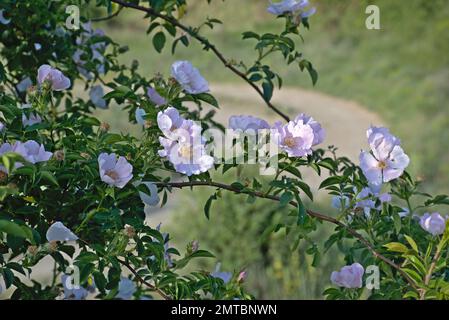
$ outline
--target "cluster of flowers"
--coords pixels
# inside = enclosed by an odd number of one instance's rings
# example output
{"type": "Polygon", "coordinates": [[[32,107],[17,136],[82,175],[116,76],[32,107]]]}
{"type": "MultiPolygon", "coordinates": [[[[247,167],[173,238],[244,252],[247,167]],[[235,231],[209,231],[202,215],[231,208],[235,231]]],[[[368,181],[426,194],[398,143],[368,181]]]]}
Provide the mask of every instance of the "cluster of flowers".
{"type": "MultiPolygon", "coordinates": [[[[214,164],[214,158],[206,154],[205,141],[201,134],[202,130],[201,126],[190,120],[185,119],[179,114],[178,110],[172,107],[169,107],[164,110],[159,112],[157,116],[157,124],[164,136],[158,137],[163,149],[158,152],[160,156],[166,158],[174,167],[177,172],[182,173],[188,176],[195,175],[205,172],[212,168],[214,164]]],[[[177,61],[172,65],[171,72],[172,76],[188,94],[198,94],[208,92],[209,88],[208,82],[203,78],[198,70],[189,61],[177,61]]],[[[150,100],[157,106],[162,106],[168,103],[154,88],[148,87],[147,94],[150,100]]],[[[136,120],[140,125],[145,125],[145,110],[138,108],[136,111],[136,120]]]]}
{"type": "MultiPolygon", "coordinates": [[[[206,172],[214,166],[214,159],[206,153],[205,140],[202,135],[201,126],[190,120],[184,119],[175,108],[170,106],[164,110],[159,112],[157,118],[157,124],[164,136],[158,137],[163,149],[158,152],[161,157],[167,158],[177,172],[190,176],[206,172]]],[[[322,143],[325,137],[325,131],[318,122],[311,117],[301,113],[292,121],[286,124],[278,122],[272,127],[264,120],[251,116],[232,116],[229,120],[229,128],[241,131],[271,129],[274,134],[272,139],[291,157],[302,157],[312,153],[312,147],[322,143]]],[[[172,76],[180,84],[184,91],[190,94],[200,94],[208,91],[209,87],[207,82],[189,61],[177,61],[172,66],[172,76]]],[[[148,88],[147,94],[150,100],[158,107],[168,103],[154,88],[148,88]]],[[[138,123],[142,125],[146,125],[146,111],[137,107],[135,116],[138,123]]],[[[118,177],[123,176],[118,173],[118,177]]]]}
{"type": "Polygon", "coordinates": [[[159,137],[159,141],[163,148],[162,150],[159,150],[159,155],[168,159],[178,173],[182,173],[188,176],[195,175],[208,171],[214,166],[214,158],[206,153],[205,140],[201,135],[202,127],[191,120],[187,120],[181,117],[177,109],[170,107],[165,110],[158,113],[157,120],[158,126],[164,136],[159,137]]]}
{"type": "MultiPolygon", "coordinates": [[[[17,141],[13,144],[6,142],[0,146],[0,155],[11,152],[19,154],[26,161],[33,164],[48,161],[54,153],[46,151],[44,146],[33,140],[28,141],[24,142],[17,141]]],[[[70,87],[71,83],[70,79],[65,76],[61,71],[48,65],[42,65],[38,70],[37,81],[40,86],[48,86],[51,90],[58,91],[64,90],[70,87]]],[[[24,126],[30,126],[42,122],[42,118],[36,113],[31,112],[28,116],[24,113],[22,116],[22,122],[24,126]]],[[[24,165],[22,162],[15,162],[15,168],[18,168],[24,165]]],[[[0,166],[0,170],[5,174],[9,174],[4,166],[0,166]]],[[[5,125],[0,122],[0,131],[5,130],[5,125]]],[[[22,106],[23,109],[32,107],[27,104],[22,106]]]]}
{"type": "MultiPolygon", "coordinates": [[[[410,159],[405,153],[400,145],[400,140],[389,132],[388,128],[378,127],[372,127],[367,130],[367,137],[370,148],[370,152],[362,151],[360,155],[360,166],[364,174],[368,181],[369,186],[362,189],[356,198],[355,208],[359,208],[364,210],[366,216],[369,217],[372,209],[380,211],[383,203],[392,201],[390,194],[380,192],[384,183],[389,182],[401,176],[410,163],[410,159]],[[377,199],[381,204],[376,206],[377,199]]],[[[446,221],[449,217],[443,216],[437,212],[432,213],[426,213],[421,217],[413,215],[413,217],[418,218],[420,225],[423,229],[435,236],[443,233],[445,229],[446,221]]],[[[346,195],[333,197],[332,205],[339,210],[347,209],[350,205],[350,200],[346,195]]],[[[400,214],[401,218],[410,215],[409,209],[405,208],[400,214]]]]}
{"type": "Polygon", "coordinates": [[[244,132],[251,130],[255,132],[259,130],[271,129],[272,134],[272,138],[276,144],[277,143],[281,150],[285,151],[289,157],[301,157],[312,154],[312,147],[317,145],[323,142],[325,137],[325,131],[320,124],[311,117],[304,114],[300,114],[293,120],[285,124],[277,121],[272,128],[265,120],[250,116],[240,115],[242,116],[232,116],[229,120],[229,128],[236,130],[241,130],[244,132]]]}
{"type": "MultiPolygon", "coordinates": [[[[362,189],[356,197],[357,200],[354,207],[363,209],[366,217],[370,217],[371,210],[381,210],[382,204],[391,201],[391,195],[388,193],[381,193],[382,185],[401,176],[408,165],[410,161],[408,157],[400,146],[400,140],[391,134],[387,128],[381,127],[372,127],[367,130],[368,142],[371,150],[370,152],[362,151],[360,155],[360,166],[364,174],[368,181],[369,186],[362,189]],[[379,201],[380,205],[375,204],[379,201]]],[[[350,200],[347,196],[343,195],[334,197],[332,201],[333,206],[340,210],[349,208],[350,204],[350,200]]]]}
{"type": "MultiPolygon", "coordinates": [[[[356,197],[357,201],[354,208],[363,208],[368,218],[372,209],[380,210],[382,203],[391,201],[391,195],[387,193],[380,193],[383,184],[391,181],[400,177],[409,164],[410,160],[401,147],[399,139],[391,134],[387,128],[379,127],[370,127],[367,132],[368,141],[370,148],[370,152],[362,151],[360,155],[360,166],[370,186],[365,188],[356,197]],[[377,200],[379,200],[381,206],[376,206],[377,200]]],[[[343,267],[339,272],[336,271],[331,274],[331,282],[338,286],[348,288],[361,288],[364,271],[363,266],[358,263],[351,264],[353,265],[343,267]]],[[[434,236],[443,234],[446,228],[446,222],[449,218],[448,215],[444,217],[437,212],[432,213],[426,213],[422,216],[418,217],[420,226],[425,230],[434,236]]],[[[346,196],[338,196],[333,198],[333,206],[339,209],[345,209],[350,207],[350,199],[346,196]]],[[[405,216],[411,213],[405,208],[401,216],[405,216]]]]}
{"type": "MultiPolygon", "coordinates": [[[[209,87],[208,83],[200,73],[198,69],[193,66],[189,61],[176,61],[171,68],[171,75],[181,86],[183,90],[189,94],[201,94],[209,91],[209,87]]],[[[151,102],[155,104],[156,107],[160,107],[168,104],[167,100],[163,97],[152,87],[147,87],[147,95],[151,102]]],[[[141,125],[145,126],[146,122],[145,118],[146,114],[145,110],[137,107],[135,115],[137,123],[141,125]]]]}
{"type": "MultiPolygon", "coordinates": [[[[68,89],[71,85],[70,79],[64,75],[61,71],[46,64],[43,64],[38,70],[37,82],[41,86],[47,83],[53,91],[60,91],[68,89]]],[[[20,92],[24,92],[33,86],[33,81],[28,77],[23,78],[16,86],[17,90],[20,92]]]]}
{"type": "MultiPolygon", "coordinates": [[[[46,151],[43,145],[38,143],[34,140],[30,140],[25,142],[16,141],[12,146],[9,142],[3,143],[0,147],[0,156],[10,152],[16,153],[23,157],[26,161],[33,164],[48,161],[52,157],[53,153],[46,151]]],[[[3,165],[0,165],[0,171],[6,174],[10,174],[3,165]]],[[[20,162],[15,162],[15,168],[22,167],[24,164],[20,162]]]]}

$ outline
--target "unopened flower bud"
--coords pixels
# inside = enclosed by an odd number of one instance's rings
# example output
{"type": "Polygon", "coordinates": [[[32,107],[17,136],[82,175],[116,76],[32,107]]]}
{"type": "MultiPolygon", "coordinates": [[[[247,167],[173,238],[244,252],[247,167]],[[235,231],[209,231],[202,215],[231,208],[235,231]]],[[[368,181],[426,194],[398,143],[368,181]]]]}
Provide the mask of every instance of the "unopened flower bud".
{"type": "Polygon", "coordinates": [[[7,181],[8,176],[6,172],[0,170],[0,183],[2,183],[6,181],[7,181]]]}
{"type": "Polygon", "coordinates": [[[194,252],[198,251],[199,247],[199,242],[198,240],[194,240],[193,242],[192,240],[192,252],[194,252]]]}
{"type": "Polygon", "coordinates": [[[58,247],[57,241],[51,241],[48,243],[48,247],[47,247],[50,252],[53,252],[57,251],[57,247],[58,247]]]}
{"type": "Polygon", "coordinates": [[[197,251],[198,251],[199,247],[199,243],[198,240],[194,240],[192,241],[188,244],[186,249],[187,249],[188,254],[191,254],[197,251]]]}
{"type": "Polygon", "coordinates": [[[299,26],[301,24],[302,20],[302,19],[301,15],[298,15],[294,17],[293,20],[294,24],[297,26],[299,26]]]}
{"type": "Polygon", "coordinates": [[[28,87],[26,91],[28,95],[29,96],[31,97],[35,95],[37,91],[37,87],[35,86],[32,86],[28,87]]]}
{"type": "Polygon", "coordinates": [[[30,246],[27,248],[27,252],[31,255],[33,256],[37,254],[38,250],[38,247],[36,246],[30,246]]]}
{"type": "Polygon", "coordinates": [[[144,124],[144,128],[147,129],[151,128],[153,126],[153,122],[150,120],[146,120],[144,124]]]}
{"type": "Polygon", "coordinates": [[[100,130],[104,132],[108,132],[110,129],[110,125],[106,122],[102,122],[100,126],[100,130]]]}
{"type": "Polygon", "coordinates": [[[124,231],[126,236],[130,238],[134,238],[136,236],[136,232],[135,228],[129,225],[125,225],[124,231]]]}
{"type": "Polygon", "coordinates": [[[80,156],[88,160],[92,157],[87,153],[83,152],[82,152],[81,151],[80,156]]]}
{"type": "Polygon", "coordinates": [[[237,282],[239,283],[243,283],[246,280],[247,276],[247,272],[245,271],[241,271],[238,276],[237,278],[237,282]]]}
{"type": "Polygon", "coordinates": [[[168,80],[169,85],[176,85],[177,83],[176,79],[172,77],[171,76],[168,80]]]}
{"type": "Polygon", "coordinates": [[[159,72],[157,72],[154,77],[155,80],[162,80],[163,78],[163,74],[159,72]]]}
{"type": "Polygon", "coordinates": [[[364,216],[365,215],[364,210],[364,208],[355,208],[354,211],[354,215],[360,217],[364,216]]]}
{"type": "Polygon", "coordinates": [[[54,158],[58,161],[63,161],[65,157],[65,154],[63,150],[58,150],[54,152],[54,158]]]}

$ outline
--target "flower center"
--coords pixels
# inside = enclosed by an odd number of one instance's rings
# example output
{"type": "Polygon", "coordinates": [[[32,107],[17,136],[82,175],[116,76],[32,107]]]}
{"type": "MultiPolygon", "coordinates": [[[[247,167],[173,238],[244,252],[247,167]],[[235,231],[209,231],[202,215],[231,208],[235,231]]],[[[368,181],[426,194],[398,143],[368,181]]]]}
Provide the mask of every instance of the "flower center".
{"type": "Polygon", "coordinates": [[[385,169],[387,166],[386,162],[384,161],[379,161],[378,166],[380,169],[385,169]]]}
{"type": "Polygon", "coordinates": [[[116,180],[120,177],[119,176],[117,172],[113,170],[109,170],[105,172],[105,175],[109,176],[111,179],[116,180]]]}
{"type": "Polygon", "coordinates": [[[184,158],[190,158],[192,154],[192,150],[191,146],[183,146],[179,148],[179,155],[184,158]]]}
{"type": "Polygon", "coordinates": [[[286,137],[284,140],[284,144],[289,147],[292,148],[296,146],[296,142],[294,138],[290,137],[286,137]]]}

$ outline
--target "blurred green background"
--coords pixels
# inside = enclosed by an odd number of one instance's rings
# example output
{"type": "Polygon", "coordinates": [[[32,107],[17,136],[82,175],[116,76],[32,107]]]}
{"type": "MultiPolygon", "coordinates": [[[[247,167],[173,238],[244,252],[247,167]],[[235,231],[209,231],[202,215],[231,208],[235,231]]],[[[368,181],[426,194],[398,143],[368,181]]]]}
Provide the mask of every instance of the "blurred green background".
{"type": "MultiPolygon", "coordinates": [[[[286,86],[310,89],[357,102],[379,115],[402,141],[404,148],[412,158],[411,171],[422,178],[427,191],[449,193],[449,105],[449,5],[447,0],[310,0],[318,12],[310,19],[311,31],[302,31],[305,41],[302,45],[305,57],[312,61],[319,74],[318,84],[313,88],[309,76],[293,66],[287,68],[281,59],[273,58],[270,64],[283,75],[286,86]],[[370,3],[380,7],[381,30],[366,30],[365,25],[365,9],[370,3]]],[[[289,251],[292,241],[284,234],[275,234],[266,238],[261,237],[266,223],[281,212],[274,205],[261,201],[247,205],[244,198],[228,194],[220,201],[214,203],[210,222],[204,217],[203,206],[212,190],[204,190],[178,192],[172,197],[175,202],[162,212],[170,216],[167,227],[176,237],[175,242],[180,244],[193,239],[198,239],[202,248],[211,250],[223,264],[222,269],[231,271],[246,268],[249,272],[247,288],[259,298],[320,298],[323,288],[329,285],[329,273],[342,265],[341,256],[332,251],[323,257],[315,269],[310,266],[312,257],[307,255],[302,246],[293,252],[289,251]]],[[[150,76],[159,71],[168,77],[171,63],[176,59],[186,59],[193,62],[211,82],[244,84],[221,65],[211,53],[202,51],[200,46],[193,42],[189,48],[179,47],[175,57],[171,56],[171,42],[167,45],[162,54],[157,54],[152,46],[151,38],[145,34],[148,24],[141,14],[125,9],[116,19],[95,25],[103,28],[118,43],[129,46],[130,50],[123,58],[123,62],[139,61],[142,73],[150,76]]],[[[254,55],[253,42],[241,40],[241,32],[251,30],[261,33],[279,30],[282,22],[265,12],[269,0],[214,0],[210,6],[206,1],[189,1],[189,7],[183,22],[190,25],[199,25],[207,16],[221,19],[225,24],[205,33],[226,56],[250,63],[254,55]]],[[[127,117],[119,117],[117,107],[101,114],[117,130],[130,131],[127,117]]],[[[326,226],[314,234],[323,243],[330,231],[326,226]]],[[[213,269],[213,265],[204,263],[203,267],[213,269]]],[[[316,204],[326,209],[328,204],[316,204]]]]}

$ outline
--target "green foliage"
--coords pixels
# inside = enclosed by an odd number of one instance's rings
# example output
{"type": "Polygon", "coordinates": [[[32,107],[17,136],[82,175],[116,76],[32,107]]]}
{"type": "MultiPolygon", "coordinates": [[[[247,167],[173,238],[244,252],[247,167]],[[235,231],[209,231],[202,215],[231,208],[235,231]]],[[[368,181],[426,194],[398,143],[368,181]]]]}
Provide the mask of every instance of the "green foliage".
{"type": "MultiPolygon", "coordinates": [[[[210,211],[210,219],[206,220],[202,214],[202,204],[206,202],[210,193],[203,190],[185,191],[175,196],[178,200],[170,214],[172,222],[167,227],[175,236],[175,243],[183,239],[196,239],[201,247],[210,249],[222,264],[221,270],[233,272],[247,271],[248,276],[244,284],[246,289],[260,299],[321,299],[323,290],[328,286],[330,272],[342,264],[334,247],[321,256],[323,249],[318,241],[330,235],[331,229],[324,225],[297,246],[301,228],[295,227],[295,218],[288,216],[292,211],[285,207],[279,209],[279,205],[268,200],[260,200],[250,203],[246,196],[238,196],[224,192],[218,200],[214,201],[210,211]],[[280,230],[280,225],[289,222],[291,229],[280,230]]],[[[191,268],[211,269],[215,263],[210,260],[199,260],[191,268]]],[[[243,175],[253,176],[249,171],[243,175]]],[[[228,176],[224,181],[232,181],[228,176]]],[[[324,210],[329,208],[318,208],[324,210]]]]}
{"type": "MultiPolygon", "coordinates": [[[[171,106],[187,119],[200,122],[203,130],[214,127],[222,129],[213,118],[214,111],[204,112],[206,107],[220,108],[218,101],[210,93],[192,94],[183,91],[183,84],[159,74],[147,79],[139,70],[139,63],[122,64],[118,57],[128,50],[103,33],[91,30],[88,24],[74,30],[63,30],[67,1],[45,1],[19,2],[7,0],[0,5],[11,22],[0,24],[0,53],[2,58],[0,99],[2,147],[0,174],[0,274],[13,299],[45,299],[66,298],[80,298],[58,279],[75,267],[81,287],[94,291],[97,299],[123,298],[123,285],[128,279],[135,287],[132,298],[199,299],[253,299],[242,287],[244,280],[237,274],[248,267],[257,276],[261,268],[266,268],[266,284],[274,287],[273,297],[303,297],[297,289],[300,282],[316,296],[326,278],[317,283],[308,283],[300,271],[308,270],[305,262],[315,267],[323,264],[327,275],[336,259],[330,254],[338,249],[346,262],[379,267],[380,287],[368,292],[362,288],[328,289],[323,292],[330,299],[400,299],[448,299],[447,265],[449,230],[440,236],[415,220],[414,215],[449,203],[446,195],[432,196],[419,190],[421,185],[406,172],[384,186],[394,198],[390,203],[370,194],[361,200],[358,196],[368,183],[360,168],[346,158],[337,158],[334,148],[318,149],[303,157],[280,156],[276,176],[266,180],[245,172],[234,156],[227,165],[215,164],[215,171],[235,173],[230,185],[214,182],[209,171],[183,178],[182,182],[174,182],[177,167],[159,156],[161,129],[157,126],[159,111],[171,106]],[[170,235],[146,224],[142,182],[152,182],[158,193],[163,193],[162,207],[176,187],[214,187],[212,196],[200,195],[201,207],[194,211],[204,213],[219,230],[203,226],[207,219],[198,220],[183,217],[182,231],[200,228],[206,244],[215,250],[215,255],[189,242],[184,254],[170,245],[170,235]],[[108,93],[101,97],[106,106],[116,105],[126,111],[129,123],[141,122],[143,132],[140,138],[130,134],[110,132],[110,125],[102,122],[93,115],[98,103],[75,95],[73,87],[83,83],[86,91],[101,83],[108,93]],[[319,186],[331,195],[348,198],[346,207],[342,203],[338,217],[313,211],[314,193],[302,176],[307,169],[323,180],[319,186]],[[51,257],[54,265],[51,283],[25,283],[19,276],[25,275],[45,257],[51,257]],[[119,174],[100,161],[105,153],[120,156],[119,161],[133,167],[132,176],[122,185],[115,180],[119,174]],[[228,282],[204,269],[203,258],[223,258],[224,268],[233,270],[228,282]],[[51,64],[71,79],[71,87],[59,88],[65,78],[56,71],[38,83],[34,80],[43,64],[51,64]],[[74,233],[68,237],[51,240],[48,231],[60,221],[74,233]],[[167,101],[162,107],[147,96],[146,89],[151,86],[167,101]],[[324,237],[322,222],[330,222],[335,226],[323,246],[315,240],[324,237]],[[35,85],[22,92],[16,85],[28,77],[35,85]],[[38,123],[27,125],[28,117],[40,117],[38,123]],[[399,214],[404,206],[410,214],[402,218],[399,214]],[[370,206],[360,207],[360,201],[372,201],[370,206]],[[246,196],[246,209],[239,201],[246,196]],[[140,120],[135,111],[144,111],[140,120]]],[[[301,71],[307,70],[314,85],[319,77],[312,64],[297,50],[301,32],[310,27],[308,20],[291,14],[282,14],[275,32],[256,33],[252,31],[242,34],[246,42],[256,40],[255,56],[250,63],[226,58],[207,37],[207,30],[221,23],[220,19],[208,18],[200,25],[190,26],[180,23],[187,9],[185,0],[168,1],[149,0],[149,7],[134,7],[146,2],[135,1],[127,5],[145,12],[149,35],[156,52],[161,53],[170,40],[174,53],[178,42],[188,46],[194,41],[257,91],[271,110],[276,108],[270,103],[276,84],[280,88],[283,82],[279,72],[272,69],[265,58],[279,56],[286,65],[296,63],[301,71]]],[[[82,22],[87,23],[91,5],[106,11],[109,19],[115,18],[113,1],[78,1],[83,7],[82,22]]],[[[254,283],[249,286],[262,298],[267,291],[254,283]]],[[[247,149],[242,159],[250,158],[247,149]]]]}

